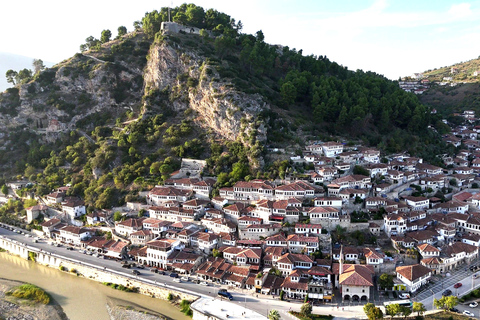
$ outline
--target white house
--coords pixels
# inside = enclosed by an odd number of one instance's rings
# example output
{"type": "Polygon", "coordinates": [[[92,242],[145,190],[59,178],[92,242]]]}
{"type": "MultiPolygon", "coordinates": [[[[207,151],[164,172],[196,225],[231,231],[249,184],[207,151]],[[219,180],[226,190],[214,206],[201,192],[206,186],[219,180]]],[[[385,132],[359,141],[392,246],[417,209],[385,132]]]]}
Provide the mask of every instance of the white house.
{"type": "Polygon", "coordinates": [[[397,278],[405,284],[410,292],[416,292],[422,285],[426,284],[431,277],[432,273],[432,270],[420,264],[413,265],[405,266],[400,266],[396,268],[397,278]]]}
{"type": "Polygon", "coordinates": [[[71,218],[69,219],[73,219],[82,215],[86,213],[85,204],[84,206],[84,201],[78,198],[72,197],[70,197],[65,199],[65,201],[61,203],[62,205],[62,212],[66,214],[71,218]]]}

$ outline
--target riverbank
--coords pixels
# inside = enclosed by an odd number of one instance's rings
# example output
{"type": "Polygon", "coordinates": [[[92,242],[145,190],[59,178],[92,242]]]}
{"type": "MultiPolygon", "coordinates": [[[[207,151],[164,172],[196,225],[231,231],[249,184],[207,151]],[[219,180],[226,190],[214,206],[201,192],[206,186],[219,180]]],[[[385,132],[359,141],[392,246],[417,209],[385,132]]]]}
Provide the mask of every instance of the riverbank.
{"type": "Polygon", "coordinates": [[[50,303],[46,305],[29,300],[16,298],[5,294],[13,288],[25,284],[21,282],[0,278],[0,319],[8,319],[10,318],[14,319],[37,320],[68,320],[68,318],[59,304],[53,299],[51,299],[50,303]]]}
{"type": "MultiPolygon", "coordinates": [[[[77,276],[70,272],[62,272],[57,268],[47,267],[35,262],[26,260],[17,256],[7,253],[0,253],[0,277],[22,283],[31,283],[45,290],[63,309],[69,320],[82,320],[86,319],[105,320],[113,320],[136,319],[124,317],[128,314],[132,314],[131,309],[139,310],[138,314],[142,316],[146,313],[157,317],[150,320],[165,319],[186,320],[190,319],[180,312],[181,311],[169,302],[150,296],[116,290],[101,283],[77,276]],[[106,307],[109,306],[127,310],[122,316],[122,312],[117,312],[118,317],[111,316],[106,307]]],[[[35,320],[38,318],[29,318],[35,320]]]]}

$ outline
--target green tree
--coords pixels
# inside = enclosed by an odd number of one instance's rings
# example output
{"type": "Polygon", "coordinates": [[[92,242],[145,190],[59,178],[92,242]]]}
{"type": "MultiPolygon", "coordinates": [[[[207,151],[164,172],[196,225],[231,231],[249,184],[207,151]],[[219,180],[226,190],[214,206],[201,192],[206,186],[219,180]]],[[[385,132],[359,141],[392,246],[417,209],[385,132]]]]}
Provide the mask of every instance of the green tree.
{"type": "Polygon", "coordinates": [[[139,31],[142,27],[142,22],[137,20],[138,21],[134,21],[133,26],[134,26],[134,30],[137,31],[139,31]]]}
{"type": "Polygon", "coordinates": [[[36,74],[41,71],[45,69],[45,66],[42,60],[40,59],[34,59],[32,64],[34,69],[34,73],[36,74]]]}
{"type": "Polygon", "coordinates": [[[231,37],[223,35],[218,37],[215,40],[215,49],[218,56],[222,59],[223,57],[231,52],[235,45],[235,39],[231,37]]]}
{"type": "Polygon", "coordinates": [[[355,165],[353,169],[353,174],[363,175],[368,176],[370,176],[369,171],[363,167],[358,165],[355,165]]]}
{"type": "Polygon", "coordinates": [[[420,302],[413,302],[413,312],[417,312],[417,316],[423,316],[423,314],[426,310],[425,306],[420,302]]]}
{"type": "Polygon", "coordinates": [[[218,257],[222,258],[220,257],[223,257],[223,253],[221,252],[217,249],[213,249],[212,252],[212,256],[216,258],[218,257]]]}
{"type": "Polygon", "coordinates": [[[268,319],[271,320],[279,320],[281,318],[279,312],[277,310],[273,309],[271,309],[268,314],[268,319]]]}
{"type": "Polygon", "coordinates": [[[283,84],[280,89],[280,93],[282,100],[282,102],[286,105],[292,105],[295,101],[297,95],[297,91],[295,87],[292,83],[288,81],[283,84]]]}
{"type": "Polygon", "coordinates": [[[115,211],[113,217],[114,221],[121,221],[123,217],[122,213],[119,211],[115,211]]]}
{"type": "Polygon", "coordinates": [[[394,284],[393,280],[393,276],[389,274],[385,273],[384,273],[379,277],[379,281],[378,282],[380,287],[385,290],[386,289],[390,289],[392,288],[394,284]]]}
{"type": "Polygon", "coordinates": [[[20,83],[26,83],[31,80],[32,76],[32,71],[28,69],[24,68],[18,72],[17,79],[17,84],[20,83]]]}
{"type": "Polygon", "coordinates": [[[107,30],[103,30],[101,34],[100,42],[103,43],[109,42],[111,38],[112,34],[110,30],[106,29],[107,30]]]}
{"type": "Polygon", "coordinates": [[[412,312],[413,311],[409,308],[411,307],[404,306],[400,306],[400,313],[404,316],[405,320],[412,312]]]}
{"type": "Polygon", "coordinates": [[[127,35],[127,28],[124,26],[120,26],[119,28],[118,26],[117,33],[117,39],[118,39],[125,35],[126,33],[127,35]]]}
{"type": "Polygon", "coordinates": [[[372,303],[369,303],[365,304],[363,309],[365,313],[369,320],[383,319],[383,313],[381,309],[377,307],[372,303]]]}
{"type": "Polygon", "coordinates": [[[457,304],[458,306],[458,297],[454,296],[442,296],[442,298],[438,299],[434,299],[434,306],[438,309],[442,309],[445,311],[450,310],[448,309],[454,308],[457,304]]]}
{"type": "Polygon", "coordinates": [[[307,303],[303,303],[301,307],[301,314],[304,316],[308,317],[310,316],[312,312],[312,308],[311,304],[307,303]]]}
{"type": "Polygon", "coordinates": [[[8,194],[8,188],[6,184],[4,184],[3,186],[2,184],[1,191],[6,197],[8,194]]]}
{"type": "Polygon", "coordinates": [[[203,8],[199,6],[197,6],[193,4],[189,4],[188,3],[187,8],[185,13],[189,23],[190,24],[196,27],[201,28],[203,27],[203,21],[205,17],[205,12],[203,8]]]}
{"type": "Polygon", "coordinates": [[[386,311],[386,314],[392,316],[390,317],[395,317],[397,315],[401,313],[401,306],[398,304],[392,304],[385,307],[386,311]]]}
{"type": "Polygon", "coordinates": [[[10,69],[6,72],[6,76],[7,82],[12,84],[14,85],[16,84],[16,80],[18,76],[18,72],[15,71],[10,69]]]}

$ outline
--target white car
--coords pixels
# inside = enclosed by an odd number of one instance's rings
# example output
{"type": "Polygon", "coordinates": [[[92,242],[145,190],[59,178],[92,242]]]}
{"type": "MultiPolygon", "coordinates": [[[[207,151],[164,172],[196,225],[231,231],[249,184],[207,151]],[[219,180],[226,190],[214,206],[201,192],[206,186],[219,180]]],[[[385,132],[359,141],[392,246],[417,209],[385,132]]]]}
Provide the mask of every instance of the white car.
{"type": "Polygon", "coordinates": [[[188,278],[190,277],[184,276],[180,278],[182,279],[180,280],[187,282],[191,279],[188,278]]]}
{"type": "Polygon", "coordinates": [[[203,281],[204,282],[200,282],[200,284],[205,286],[209,286],[209,284],[207,282],[203,281]]]}
{"type": "Polygon", "coordinates": [[[173,282],[180,283],[181,283],[181,279],[179,278],[175,278],[174,277],[173,282]]]}
{"type": "Polygon", "coordinates": [[[478,306],[478,302],[475,301],[471,303],[470,302],[469,307],[474,308],[476,308],[478,306]]]}
{"type": "Polygon", "coordinates": [[[467,310],[465,310],[464,312],[463,310],[463,315],[465,315],[469,317],[474,317],[474,313],[471,312],[467,310]]]}
{"type": "Polygon", "coordinates": [[[409,299],[410,297],[410,295],[406,293],[402,293],[397,296],[401,299],[409,299]]]}

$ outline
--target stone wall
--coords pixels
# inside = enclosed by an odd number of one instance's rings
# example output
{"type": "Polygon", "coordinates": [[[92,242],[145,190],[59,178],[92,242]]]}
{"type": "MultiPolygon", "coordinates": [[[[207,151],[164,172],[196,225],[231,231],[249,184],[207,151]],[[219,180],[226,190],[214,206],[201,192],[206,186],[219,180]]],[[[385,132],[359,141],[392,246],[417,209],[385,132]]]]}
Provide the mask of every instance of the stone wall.
{"type": "Polygon", "coordinates": [[[113,271],[92,265],[88,265],[84,263],[74,261],[33,248],[27,247],[22,244],[3,237],[0,240],[0,247],[27,260],[29,252],[35,252],[36,256],[36,262],[43,265],[57,269],[60,269],[61,266],[65,268],[65,272],[74,272],[85,278],[99,282],[108,282],[122,285],[126,287],[133,287],[138,288],[138,293],[166,300],[169,294],[169,292],[180,299],[195,300],[199,297],[193,292],[189,293],[177,291],[162,283],[148,283],[135,278],[123,275],[113,271]]]}

